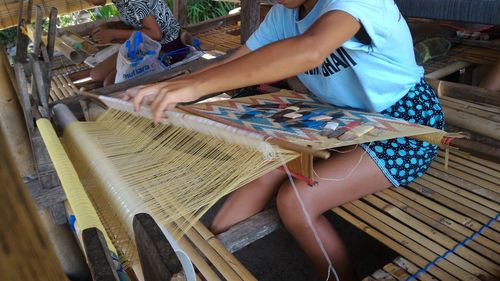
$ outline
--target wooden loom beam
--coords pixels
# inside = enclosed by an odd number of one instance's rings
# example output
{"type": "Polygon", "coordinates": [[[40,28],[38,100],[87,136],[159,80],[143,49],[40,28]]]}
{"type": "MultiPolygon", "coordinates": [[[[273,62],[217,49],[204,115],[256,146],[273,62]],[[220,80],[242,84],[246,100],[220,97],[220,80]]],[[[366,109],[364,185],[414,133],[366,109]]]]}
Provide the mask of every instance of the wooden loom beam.
{"type": "Polygon", "coordinates": [[[154,220],[149,214],[142,213],[134,216],[133,223],[134,234],[140,261],[145,281],[151,281],[170,280],[173,275],[183,269],[174,251],[166,239],[163,233],[154,220]]]}
{"type": "Polygon", "coordinates": [[[115,269],[115,266],[104,237],[101,231],[95,227],[93,228],[85,229],[82,233],[83,246],[84,246],[90,271],[92,276],[93,281],[118,281],[119,278],[115,269]]]}

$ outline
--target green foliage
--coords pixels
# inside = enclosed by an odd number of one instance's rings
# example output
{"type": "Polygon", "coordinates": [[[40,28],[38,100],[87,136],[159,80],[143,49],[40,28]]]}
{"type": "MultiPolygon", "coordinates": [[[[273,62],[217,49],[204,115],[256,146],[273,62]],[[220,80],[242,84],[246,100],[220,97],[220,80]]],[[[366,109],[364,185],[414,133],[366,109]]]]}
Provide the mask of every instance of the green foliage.
{"type": "Polygon", "coordinates": [[[196,23],[218,17],[222,16],[227,15],[228,12],[236,7],[233,3],[220,1],[206,0],[188,0],[188,23],[196,23]]]}
{"type": "MultiPolygon", "coordinates": [[[[236,5],[233,3],[221,1],[207,0],[188,0],[188,22],[192,24],[207,20],[218,17],[227,15],[230,10],[236,8],[236,5]]],[[[173,9],[172,0],[165,0],[171,9],[173,9]]]]}
{"type": "Polygon", "coordinates": [[[0,46],[7,46],[12,45],[15,43],[17,36],[17,27],[15,26],[7,29],[1,30],[0,31],[0,46]]]}
{"type": "Polygon", "coordinates": [[[92,10],[89,10],[90,17],[92,21],[98,20],[101,19],[106,19],[114,17],[119,15],[118,11],[114,5],[107,5],[105,6],[96,8],[92,10]]]}

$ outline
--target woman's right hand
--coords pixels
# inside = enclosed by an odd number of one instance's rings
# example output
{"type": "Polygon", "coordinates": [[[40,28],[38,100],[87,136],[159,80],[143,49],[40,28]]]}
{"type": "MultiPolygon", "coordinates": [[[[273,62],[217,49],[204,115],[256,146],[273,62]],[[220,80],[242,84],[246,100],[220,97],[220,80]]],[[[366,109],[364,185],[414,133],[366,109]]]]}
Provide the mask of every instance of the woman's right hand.
{"type": "Polygon", "coordinates": [[[127,90],[123,100],[132,101],[136,111],[138,111],[142,105],[149,105],[152,113],[154,122],[157,124],[164,115],[164,111],[172,111],[178,103],[194,101],[209,93],[204,93],[199,89],[197,81],[194,79],[182,78],[149,85],[135,87],[127,90]]]}

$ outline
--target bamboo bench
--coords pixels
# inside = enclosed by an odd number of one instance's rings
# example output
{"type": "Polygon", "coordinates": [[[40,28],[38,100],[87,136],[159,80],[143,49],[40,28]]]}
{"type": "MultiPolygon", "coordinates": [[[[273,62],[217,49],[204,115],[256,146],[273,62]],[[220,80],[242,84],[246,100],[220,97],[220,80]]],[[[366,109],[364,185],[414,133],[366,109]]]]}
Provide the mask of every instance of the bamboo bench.
{"type": "MultiPolygon", "coordinates": [[[[479,230],[500,212],[500,164],[495,163],[460,152],[451,152],[448,171],[444,167],[444,152],[440,152],[425,175],[403,188],[391,188],[333,209],[333,212],[364,232],[398,253],[400,256],[370,276],[364,280],[404,280],[479,230]]],[[[500,225],[497,220],[481,235],[440,262],[418,277],[418,280],[499,280],[500,272],[500,225]]],[[[233,227],[226,232],[217,236],[228,251],[233,252],[267,235],[281,226],[275,209],[269,209],[233,227]]]]}
{"type": "Polygon", "coordinates": [[[480,235],[434,266],[420,276],[417,280],[498,280],[500,276],[500,227],[498,216],[500,210],[500,191],[498,183],[500,182],[500,165],[458,152],[453,152],[450,157],[449,170],[445,171],[443,164],[443,152],[439,155],[426,174],[405,188],[389,189],[347,204],[333,210],[338,215],[398,253],[401,256],[364,280],[404,280],[478,231],[486,224],[497,217],[496,221],[480,235]]]}

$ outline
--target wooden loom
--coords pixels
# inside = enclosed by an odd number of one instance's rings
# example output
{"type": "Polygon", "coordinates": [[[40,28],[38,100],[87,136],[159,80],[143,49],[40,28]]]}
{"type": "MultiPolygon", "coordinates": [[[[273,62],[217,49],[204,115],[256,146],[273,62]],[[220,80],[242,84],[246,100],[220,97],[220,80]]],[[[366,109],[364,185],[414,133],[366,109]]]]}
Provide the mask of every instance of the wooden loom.
{"type": "MultiPolygon", "coordinates": [[[[138,120],[144,118],[134,117],[127,113],[114,112],[110,116],[102,118],[104,123],[108,122],[111,126],[103,129],[98,129],[92,134],[92,128],[100,124],[97,123],[88,125],[76,123],[68,127],[88,126],[90,129],[81,130],[72,128],[66,132],[66,147],[70,155],[80,174],[80,179],[86,179],[94,177],[103,184],[109,183],[107,189],[122,185],[120,178],[124,177],[125,181],[128,176],[123,172],[131,169],[116,166],[118,162],[114,162],[117,158],[130,159],[126,162],[137,162],[140,167],[149,162],[159,161],[162,166],[168,166],[165,162],[168,158],[157,156],[162,150],[155,149],[152,154],[147,152],[148,148],[127,147],[128,143],[133,142],[133,138],[145,138],[140,136],[144,131],[140,130],[136,132],[132,137],[126,135],[130,133],[130,126],[126,124],[120,125],[116,122],[120,119],[116,116],[128,116],[122,120],[132,121],[135,127],[141,127],[140,123],[148,124],[151,121],[143,120],[138,120]],[[114,156],[102,152],[107,150],[98,145],[99,142],[106,147],[105,142],[110,142],[114,145],[118,145],[118,149],[114,147],[107,148],[113,150],[114,156]],[[119,135],[111,139],[105,132],[119,135]],[[84,131],[87,131],[88,136],[84,136],[84,131]],[[88,141],[90,136],[95,141],[88,141]],[[104,161],[108,163],[103,166],[104,161]],[[96,144],[89,144],[96,141],[96,144]],[[137,153],[139,149],[142,153],[137,153]],[[126,134],[123,132],[129,130],[126,134]],[[135,149],[136,152],[130,152],[135,149]]],[[[219,186],[208,193],[204,196],[216,196],[211,201],[202,203],[208,205],[203,208],[195,207],[194,211],[187,212],[181,208],[175,207],[176,203],[168,207],[164,203],[162,208],[167,208],[169,214],[160,214],[152,209],[157,203],[150,204],[136,203],[117,201],[118,205],[126,203],[130,206],[147,206],[145,207],[138,207],[132,214],[136,212],[150,212],[155,220],[160,225],[167,227],[168,231],[190,233],[192,225],[197,225],[197,218],[221,197],[255,177],[247,175],[247,179],[243,178],[237,181],[236,185],[233,184],[229,189],[224,186],[219,186]],[[171,224],[175,224],[177,228],[171,228],[171,224]]],[[[373,133],[370,137],[366,136],[357,140],[340,142],[337,140],[330,140],[329,146],[335,147],[368,141],[371,139],[383,139],[389,136],[394,136],[422,134],[442,134],[443,132],[435,129],[415,126],[396,120],[383,120],[382,116],[378,114],[369,114],[358,112],[348,111],[341,122],[349,123],[351,119],[365,118],[371,122],[380,122],[379,128],[382,132],[373,133]],[[413,132],[406,132],[400,128],[409,128],[413,128],[413,132]],[[385,122],[385,126],[381,124],[385,122]]],[[[295,140],[295,143],[291,141],[287,143],[287,138],[291,139],[294,138],[284,132],[284,128],[274,127],[276,128],[266,130],[267,135],[264,139],[271,143],[278,143],[284,147],[293,148],[303,147],[301,154],[303,160],[298,161],[297,172],[303,175],[307,172],[312,174],[312,157],[314,150],[319,150],[329,147],[320,141],[316,131],[316,137],[312,131],[302,130],[304,134],[309,135],[310,140],[295,140]],[[303,145],[304,141],[312,146],[303,145]],[[270,134],[274,135],[273,140],[270,139],[270,134]],[[278,134],[281,137],[277,138],[278,134]]],[[[306,96],[291,92],[281,92],[252,98],[247,98],[225,102],[225,109],[235,106],[241,111],[245,112],[245,107],[241,105],[250,101],[262,104],[277,103],[287,103],[298,100],[307,101],[311,104],[315,101],[306,96]]],[[[123,237],[118,240],[125,240],[130,239],[123,236],[127,231],[122,229],[122,235],[115,228],[113,220],[119,219],[123,223],[125,228],[132,228],[130,219],[120,219],[114,214],[109,215],[109,210],[100,214],[101,218],[105,224],[107,230],[111,237],[123,237]]],[[[183,106],[182,108],[189,111],[196,111],[209,108],[218,109],[211,112],[219,112],[224,104],[224,102],[217,102],[215,103],[203,104],[191,106],[183,106]]],[[[103,195],[101,191],[94,195],[90,195],[94,204],[97,204],[99,210],[107,209],[106,202],[101,202],[114,199],[103,195]]],[[[117,249],[122,256],[125,256],[125,260],[134,263],[134,252],[133,248],[117,249]]],[[[274,161],[274,165],[270,161],[259,174],[265,173],[281,165],[282,161],[274,161]]],[[[296,153],[291,153],[281,150],[281,154],[283,158],[287,162],[298,156],[296,153]]],[[[124,104],[121,102],[111,101],[111,106],[122,109],[130,110],[130,104],[124,104]]],[[[196,123],[202,120],[200,117],[188,116],[179,116],[174,114],[170,116],[171,120],[176,118],[183,119],[194,119],[196,123]]],[[[212,126],[212,131],[219,130],[227,126],[211,122],[205,123],[201,126],[212,126]]],[[[169,150],[168,154],[171,158],[175,158],[172,153],[176,150],[183,150],[178,143],[174,145],[174,150],[169,150]]],[[[96,191],[94,184],[86,180],[87,187],[91,193],[96,191]]],[[[340,109],[332,108],[323,108],[325,114],[334,113],[340,109]]],[[[186,186],[180,188],[174,185],[174,188],[178,189],[187,194],[193,191],[189,191],[186,186]]],[[[158,142],[165,143],[156,132],[153,139],[160,140],[153,146],[158,146],[158,142]]],[[[117,248],[121,247],[130,242],[117,241],[117,248]]],[[[232,116],[238,116],[238,109],[231,114],[226,114],[230,120],[232,116]]],[[[114,190],[112,194],[122,194],[123,191],[114,190]]],[[[190,173],[193,168],[187,167],[186,172],[190,173]]],[[[253,126],[259,123],[262,125],[262,121],[254,122],[253,126]]],[[[159,174],[160,176],[163,172],[153,172],[153,174],[159,174]]],[[[103,98],[101,99],[109,103],[109,99],[103,98]]],[[[149,165],[143,169],[150,170],[149,165]]],[[[185,142],[186,138],[183,138],[181,143],[185,142]]],[[[165,129],[157,128],[160,132],[165,129]]],[[[207,139],[207,136],[203,136],[202,139],[207,139]]],[[[225,161],[230,159],[224,156],[225,161]]],[[[188,135],[193,135],[196,133],[192,132],[188,135]]],[[[194,142],[200,142],[199,138],[194,142]]],[[[222,162],[216,162],[218,166],[222,162]]],[[[127,232],[131,235],[131,229],[127,232]]],[[[183,239],[178,236],[177,239],[183,239]]],[[[240,161],[238,165],[242,165],[240,161]]],[[[214,182],[210,183],[218,185],[214,182]]],[[[242,151],[242,148],[237,149],[242,151]]],[[[200,115],[207,115],[205,113],[200,115]]],[[[216,114],[220,117],[222,115],[216,114]]],[[[152,128],[148,125],[147,127],[152,128]]]]}

